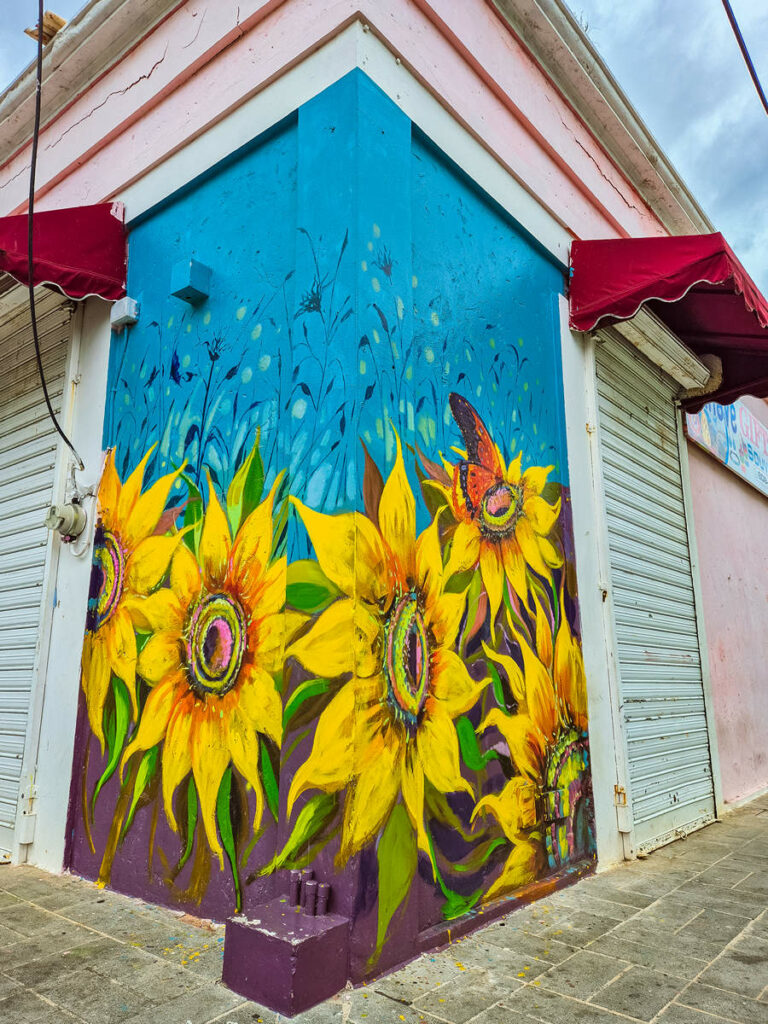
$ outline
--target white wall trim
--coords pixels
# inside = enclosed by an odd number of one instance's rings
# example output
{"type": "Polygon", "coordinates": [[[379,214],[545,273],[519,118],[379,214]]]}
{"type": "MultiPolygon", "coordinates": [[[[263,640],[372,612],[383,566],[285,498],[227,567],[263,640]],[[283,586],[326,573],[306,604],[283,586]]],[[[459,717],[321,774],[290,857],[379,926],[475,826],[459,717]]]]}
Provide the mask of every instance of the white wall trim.
{"type": "Polygon", "coordinates": [[[618,693],[611,645],[612,625],[603,595],[609,589],[600,548],[606,545],[603,510],[597,499],[601,483],[597,453],[593,340],[568,329],[568,300],[560,296],[560,328],[565,406],[565,422],[583,654],[587,681],[591,762],[598,860],[599,869],[611,867],[625,859],[626,853],[614,802],[614,786],[626,784],[626,766],[618,707],[618,693]]]}
{"type": "Polygon", "coordinates": [[[684,389],[702,389],[709,383],[711,371],[690,348],[683,343],[661,320],[645,307],[641,307],[630,320],[620,321],[613,325],[613,329],[663,371],[684,389]]]}
{"type": "Polygon", "coordinates": [[[134,220],[270,128],[355,68],[361,69],[448,156],[562,264],[567,266],[571,234],[451,115],[373,32],[368,31],[361,21],[356,21],[297,65],[114,197],[125,203],[127,222],[134,220]]]}

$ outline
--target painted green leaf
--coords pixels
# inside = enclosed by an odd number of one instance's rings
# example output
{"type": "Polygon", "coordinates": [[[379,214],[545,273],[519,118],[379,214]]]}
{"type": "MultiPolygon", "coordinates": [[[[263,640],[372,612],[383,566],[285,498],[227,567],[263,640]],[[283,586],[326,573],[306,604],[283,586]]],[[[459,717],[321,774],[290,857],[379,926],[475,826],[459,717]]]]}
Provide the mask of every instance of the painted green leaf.
{"type": "Polygon", "coordinates": [[[121,842],[131,826],[141,797],[153,779],[157,768],[159,747],[155,746],[144,753],[137,774],[130,807],[121,834],[121,842]]]}
{"type": "Polygon", "coordinates": [[[327,691],[331,685],[331,681],[323,678],[312,678],[301,683],[296,689],[286,703],[283,716],[283,727],[285,731],[291,719],[298,710],[306,701],[327,691]]]}
{"type": "Polygon", "coordinates": [[[483,753],[480,749],[474,727],[466,715],[462,715],[455,723],[456,729],[459,739],[460,748],[463,761],[472,771],[481,771],[485,768],[489,761],[498,757],[494,750],[489,750],[483,753]]]}
{"type": "Polygon", "coordinates": [[[495,699],[500,708],[506,709],[506,704],[503,686],[500,676],[495,664],[491,659],[486,659],[487,670],[491,681],[495,699]]]}
{"type": "Polygon", "coordinates": [[[460,862],[453,864],[453,869],[458,872],[471,873],[479,870],[489,859],[495,850],[503,846],[507,845],[508,841],[504,838],[497,836],[481,843],[465,858],[460,862]]]}
{"type": "Polygon", "coordinates": [[[428,832],[431,859],[436,881],[446,899],[441,910],[445,920],[452,920],[461,916],[469,911],[481,898],[483,891],[482,887],[478,888],[475,892],[465,897],[451,889],[444,881],[438,868],[432,838],[428,832]]]}
{"type": "Polygon", "coordinates": [[[275,820],[278,821],[279,803],[279,788],[273,765],[266,745],[263,741],[260,745],[261,772],[268,806],[275,820]]]}
{"type": "Polygon", "coordinates": [[[256,440],[252,449],[233,478],[227,493],[227,509],[233,536],[237,531],[240,525],[257,506],[261,499],[263,493],[264,477],[264,468],[259,448],[260,436],[260,431],[257,431],[256,440]]]}
{"type": "Polygon", "coordinates": [[[417,867],[418,851],[415,833],[405,808],[400,804],[395,804],[377,846],[377,855],[379,872],[377,937],[375,950],[369,961],[369,966],[377,960],[387,939],[388,929],[393,916],[406,899],[417,867]]]}
{"type": "Polygon", "coordinates": [[[337,799],[335,794],[316,793],[312,796],[302,808],[298,815],[292,832],[284,847],[260,873],[268,874],[280,868],[289,866],[318,835],[330,821],[337,811],[337,799]]]}
{"type": "Polygon", "coordinates": [[[190,530],[186,530],[184,534],[184,542],[195,555],[199,545],[203,521],[203,507],[202,496],[197,486],[190,476],[184,473],[180,475],[188,488],[188,501],[184,511],[183,528],[194,527],[190,530]]]}
{"type": "Polygon", "coordinates": [[[175,870],[175,875],[181,871],[191,855],[194,843],[194,838],[198,814],[198,803],[196,787],[192,776],[190,775],[188,782],[186,794],[186,802],[187,800],[185,830],[184,834],[186,838],[184,850],[175,870]]]}
{"type": "Polygon", "coordinates": [[[288,566],[287,575],[286,602],[298,610],[313,614],[325,608],[341,594],[338,588],[325,576],[317,562],[310,560],[298,560],[288,566]]]}
{"type": "Polygon", "coordinates": [[[227,768],[222,778],[217,798],[216,814],[218,829],[232,874],[236,895],[236,912],[240,911],[242,904],[242,896],[235,842],[232,825],[230,804],[232,780],[232,773],[231,768],[227,768]]]}
{"type": "Polygon", "coordinates": [[[115,772],[122,752],[130,721],[131,713],[131,702],[126,686],[121,680],[113,675],[112,680],[112,690],[114,702],[114,710],[107,722],[107,730],[105,737],[107,743],[108,763],[94,790],[92,801],[92,813],[94,813],[97,799],[102,788],[115,772]]]}

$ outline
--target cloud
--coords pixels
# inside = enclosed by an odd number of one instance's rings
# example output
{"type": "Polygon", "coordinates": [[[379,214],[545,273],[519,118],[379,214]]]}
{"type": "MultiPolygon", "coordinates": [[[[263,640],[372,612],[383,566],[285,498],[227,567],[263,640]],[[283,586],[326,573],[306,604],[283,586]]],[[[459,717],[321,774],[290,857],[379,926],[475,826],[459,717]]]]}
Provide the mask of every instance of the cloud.
{"type": "MultiPolygon", "coordinates": [[[[708,0],[686,0],[682,4],[663,0],[636,0],[631,4],[616,4],[615,0],[570,0],[571,8],[632,103],[717,228],[722,231],[762,291],[768,292],[768,119],[759,100],[721,4],[708,0]]],[[[732,5],[764,86],[768,89],[768,6],[761,0],[733,0],[732,5]]]]}

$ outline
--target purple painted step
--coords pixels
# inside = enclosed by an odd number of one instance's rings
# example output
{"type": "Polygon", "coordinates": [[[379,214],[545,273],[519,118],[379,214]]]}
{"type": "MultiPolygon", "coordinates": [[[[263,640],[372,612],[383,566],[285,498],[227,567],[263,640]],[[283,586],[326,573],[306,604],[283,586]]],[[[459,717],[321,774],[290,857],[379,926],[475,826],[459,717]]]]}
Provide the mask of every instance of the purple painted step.
{"type": "Polygon", "coordinates": [[[349,920],[331,913],[317,918],[302,912],[300,907],[291,905],[287,896],[253,909],[253,917],[236,916],[226,922],[223,981],[232,990],[285,1016],[291,1016],[308,1009],[343,989],[348,977],[349,947],[349,920]]]}

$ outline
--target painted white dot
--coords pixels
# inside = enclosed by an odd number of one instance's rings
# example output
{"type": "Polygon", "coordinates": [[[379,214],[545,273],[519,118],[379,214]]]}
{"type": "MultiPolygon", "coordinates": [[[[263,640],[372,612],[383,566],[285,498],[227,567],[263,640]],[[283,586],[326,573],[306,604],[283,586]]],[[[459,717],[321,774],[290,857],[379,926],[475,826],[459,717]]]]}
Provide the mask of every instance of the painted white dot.
{"type": "Polygon", "coordinates": [[[245,317],[247,310],[247,306],[242,306],[237,309],[235,316],[236,315],[237,320],[241,320],[245,317]]]}
{"type": "Polygon", "coordinates": [[[294,403],[292,409],[292,416],[296,419],[302,419],[306,413],[307,405],[306,399],[298,398],[294,403]]]}
{"type": "Polygon", "coordinates": [[[271,357],[269,354],[265,354],[260,357],[258,362],[258,366],[260,371],[264,372],[268,369],[271,363],[271,357]]]}
{"type": "Polygon", "coordinates": [[[255,341],[258,340],[261,335],[262,331],[262,325],[260,324],[256,324],[251,333],[251,340],[255,341]]]}
{"type": "Polygon", "coordinates": [[[430,364],[434,362],[435,356],[434,352],[431,347],[427,347],[424,351],[424,355],[426,360],[430,364]]]}
{"type": "Polygon", "coordinates": [[[430,317],[431,321],[434,326],[438,326],[440,322],[438,313],[436,311],[432,311],[430,317]]]}
{"type": "Polygon", "coordinates": [[[241,373],[241,383],[245,384],[249,383],[252,378],[253,374],[251,367],[245,367],[241,373]]]}
{"type": "Polygon", "coordinates": [[[371,284],[374,292],[379,292],[381,287],[378,278],[372,276],[371,280],[371,284]]]}

